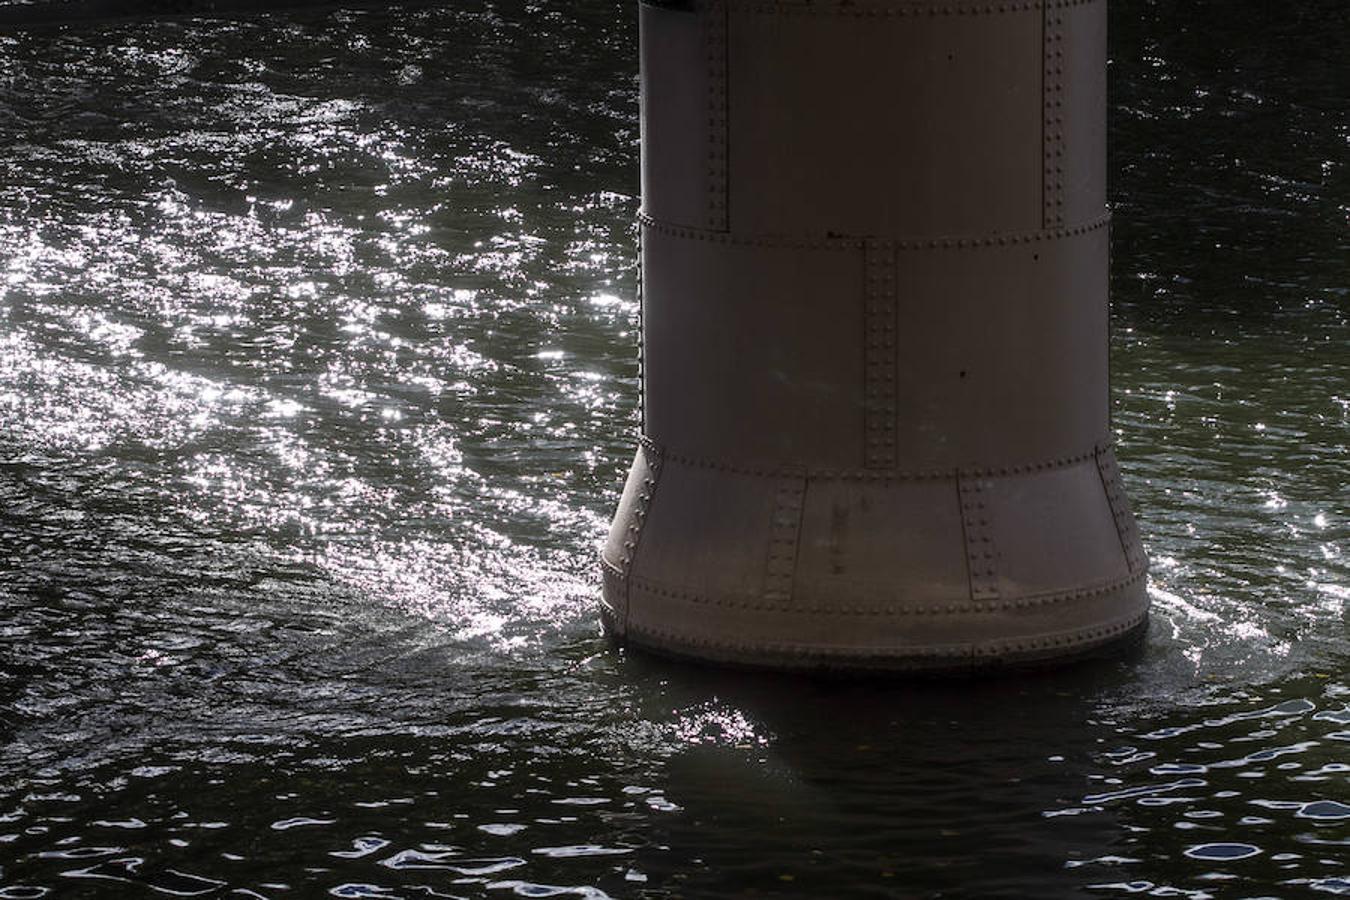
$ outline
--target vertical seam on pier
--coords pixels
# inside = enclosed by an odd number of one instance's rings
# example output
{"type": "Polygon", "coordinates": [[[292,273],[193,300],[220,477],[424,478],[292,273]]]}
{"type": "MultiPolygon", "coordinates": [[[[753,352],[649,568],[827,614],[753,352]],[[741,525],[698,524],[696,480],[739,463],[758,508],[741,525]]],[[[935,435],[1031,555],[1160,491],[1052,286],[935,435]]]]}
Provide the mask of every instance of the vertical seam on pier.
{"type": "Polygon", "coordinates": [[[1113,267],[1113,224],[1108,217],[1106,228],[1107,229],[1106,240],[1107,264],[1106,271],[1107,284],[1106,295],[1106,318],[1104,332],[1101,337],[1104,344],[1104,356],[1106,363],[1106,381],[1104,387],[1104,398],[1107,414],[1106,428],[1108,436],[1114,433],[1115,413],[1112,388],[1114,381],[1114,354],[1111,337],[1112,333],[1112,317],[1111,286],[1113,267]]]}
{"type": "Polygon", "coordinates": [[[624,551],[620,559],[620,566],[624,583],[624,606],[621,617],[625,630],[629,614],[632,573],[645,524],[653,502],[663,466],[663,455],[659,446],[654,442],[644,438],[639,441],[639,451],[642,455],[644,464],[647,471],[630,519],[626,526],[627,534],[623,545],[624,551]]]}
{"type": "Polygon", "coordinates": [[[708,137],[707,179],[707,225],[710,230],[722,232],[729,231],[728,176],[729,158],[728,111],[728,6],[726,0],[711,0],[704,17],[704,40],[706,56],[708,137]]]}
{"type": "Polygon", "coordinates": [[[1042,131],[1043,157],[1043,204],[1042,227],[1047,229],[1062,226],[1064,221],[1063,162],[1065,145],[1063,121],[1064,11],[1059,5],[1047,3],[1043,6],[1042,49],[1043,74],[1042,87],[1043,116],[1042,131]]]}
{"type": "Polygon", "coordinates": [[[997,572],[997,550],[994,542],[988,491],[993,483],[978,476],[964,475],[958,472],[957,481],[968,570],[970,598],[974,603],[999,599],[999,588],[997,572]]]}
{"type": "Polygon", "coordinates": [[[766,601],[784,603],[791,602],[797,560],[806,485],[805,472],[794,472],[778,479],[775,495],[766,561],[763,596],[766,601]]]}
{"type": "Polygon", "coordinates": [[[645,301],[643,265],[643,258],[645,226],[639,220],[637,232],[637,265],[636,269],[637,283],[636,287],[637,301],[637,392],[639,437],[647,433],[646,425],[645,354],[645,301]]]}
{"type": "Polygon", "coordinates": [[[871,469],[892,469],[897,463],[896,380],[897,357],[896,352],[897,319],[896,298],[896,256],[894,243],[888,240],[868,239],[864,245],[864,415],[865,467],[871,469]]]}
{"type": "Polygon", "coordinates": [[[1147,565],[1136,523],[1130,509],[1120,476],[1119,467],[1112,448],[1108,446],[1099,448],[1096,453],[1096,463],[1109,506],[1112,513],[1129,573],[1134,576],[1144,571],[1147,565]]]}

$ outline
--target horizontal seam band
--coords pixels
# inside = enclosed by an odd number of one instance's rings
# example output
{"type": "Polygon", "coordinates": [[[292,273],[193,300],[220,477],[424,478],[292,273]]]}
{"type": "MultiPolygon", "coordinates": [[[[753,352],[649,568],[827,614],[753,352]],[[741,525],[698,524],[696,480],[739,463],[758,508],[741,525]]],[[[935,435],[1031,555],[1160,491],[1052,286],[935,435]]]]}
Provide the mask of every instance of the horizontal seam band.
{"type": "MultiPolygon", "coordinates": [[[[833,6],[822,3],[807,3],[790,0],[726,0],[727,9],[734,13],[786,15],[831,16],[854,18],[888,18],[966,16],[991,15],[1038,11],[1045,9],[1062,9],[1092,4],[1104,0],[1017,0],[997,3],[981,2],[922,3],[888,2],[884,0],[867,0],[863,3],[842,1],[833,6]]],[[[646,0],[647,5],[659,7],[670,4],[646,0]]]]}
{"type": "Polygon", "coordinates": [[[1071,591],[1053,592],[993,600],[968,602],[950,606],[932,604],[915,607],[868,605],[807,606],[793,603],[776,603],[753,599],[717,598],[693,592],[663,587],[648,579],[630,574],[628,579],[632,587],[658,596],[721,608],[817,615],[893,616],[900,617],[937,617],[976,614],[990,614],[1056,605],[1103,596],[1132,587],[1146,577],[1146,572],[1139,572],[1110,583],[1071,591]]]}
{"type": "Polygon", "coordinates": [[[997,3],[981,2],[955,2],[943,4],[887,3],[874,0],[863,4],[847,3],[831,6],[821,3],[804,3],[784,0],[727,0],[730,11],[761,14],[833,16],[859,18],[963,16],[993,15],[1075,7],[1090,4],[1101,0],[1021,0],[997,3]]]}
{"type": "Polygon", "coordinates": [[[1089,222],[1074,226],[974,237],[948,236],[928,238],[890,238],[866,236],[845,236],[821,238],[797,238],[779,235],[742,235],[696,228],[658,220],[644,212],[639,212],[636,217],[640,225],[655,232],[679,238],[738,246],[842,251],[862,249],[869,244],[901,251],[982,249],[1039,243],[1076,237],[1105,228],[1111,223],[1111,215],[1107,213],[1089,222]]]}
{"type": "Polygon", "coordinates": [[[645,635],[677,650],[680,646],[710,648],[747,654],[770,654],[782,657],[811,658],[834,658],[842,660],[878,660],[914,658],[975,659],[1007,653],[1024,653],[1052,649],[1064,649],[1094,644],[1125,634],[1148,619],[1148,613],[1147,609],[1105,624],[1034,638],[887,648],[865,648],[773,642],[736,642],[699,637],[664,629],[630,625],[629,636],[640,644],[645,635]]]}
{"type": "Polygon", "coordinates": [[[980,478],[1023,475],[1062,469],[1085,463],[1114,446],[1113,442],[1097,445],[1081,453],[1030,463],[991,467],[953,467],[941,469],[909,470],[853,469],[746,463],[687,455],[672,451],[645,435],[638,439],[643,446],[660,453],[664,460],[686,466],[760,477],[804,476],[819,481],[862,481],[881,482],[936,481],[954,479],[960,476],[980,478]]]}

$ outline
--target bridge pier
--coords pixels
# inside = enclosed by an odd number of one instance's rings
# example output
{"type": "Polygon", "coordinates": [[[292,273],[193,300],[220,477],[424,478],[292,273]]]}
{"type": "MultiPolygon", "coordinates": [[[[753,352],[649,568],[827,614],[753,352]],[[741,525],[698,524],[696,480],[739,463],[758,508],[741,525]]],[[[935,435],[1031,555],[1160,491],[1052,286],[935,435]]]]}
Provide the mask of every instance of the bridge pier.
{"type": "Polygon", "coordinates": [[[956,669],[1080,655],[1139,632],[1147,619],[1146,562],[1113,454],[1108,411],[1108,217],[1105,205],[1106,8],[1104,0],[667,0],[642,3],[642,438],[602,559],[604,620],[609,632],[639,646],[686,657],[774,667],[956,669]]]}

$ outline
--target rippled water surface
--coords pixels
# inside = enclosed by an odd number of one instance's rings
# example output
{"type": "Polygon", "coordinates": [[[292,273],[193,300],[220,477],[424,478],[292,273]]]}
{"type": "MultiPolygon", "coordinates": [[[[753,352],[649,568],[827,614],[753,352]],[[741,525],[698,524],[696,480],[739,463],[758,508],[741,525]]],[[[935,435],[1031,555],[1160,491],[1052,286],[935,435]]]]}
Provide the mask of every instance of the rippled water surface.
{"type": "Polygon", "coordinates": [[[0,896],[485,897],[1296,897],[1350,894],[1350,133],[1350,9],[1340,0],[1270,4],[1114,2],[1112,16],[1112,154],[1115,419],[1123,465],[1152,560],[1153,625],[1144,646],[1127,659],[990,682],[820,682],[693,670],[617,653],[598,635],[596,551],[630,457],[635,405],[636,32],[628,2],[468,2],[7,31],[0,41],[0,896]]]}

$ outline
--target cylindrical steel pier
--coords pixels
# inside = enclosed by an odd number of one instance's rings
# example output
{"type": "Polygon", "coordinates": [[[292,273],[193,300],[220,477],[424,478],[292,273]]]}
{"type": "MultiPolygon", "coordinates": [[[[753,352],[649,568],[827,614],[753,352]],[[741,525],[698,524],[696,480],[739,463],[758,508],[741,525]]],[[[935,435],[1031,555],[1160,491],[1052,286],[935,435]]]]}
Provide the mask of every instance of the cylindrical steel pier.
{"type": "Polygon", "coordinates": [[[660,652],[745,664],[799,667],[958,668],[1079,654],[1136,632],[1146,620],[1145,559],[1113,453],[1108,414],[1108,218],[1105,206],[1106,9],[1104,0],[702,0],[641,4],[643,435],[603,556],[604,620],[610,632],[660,652]]]}

